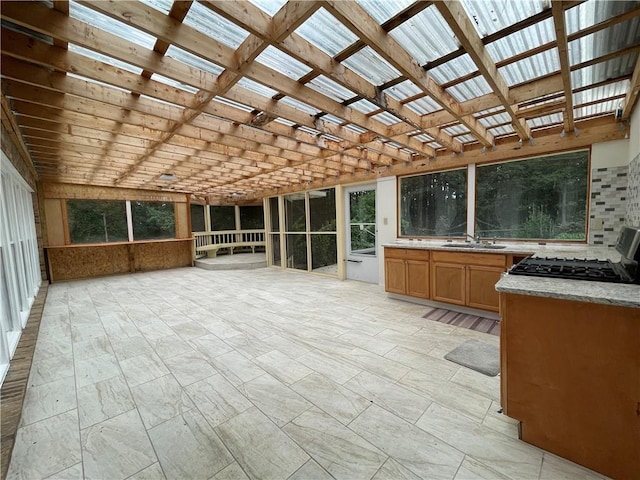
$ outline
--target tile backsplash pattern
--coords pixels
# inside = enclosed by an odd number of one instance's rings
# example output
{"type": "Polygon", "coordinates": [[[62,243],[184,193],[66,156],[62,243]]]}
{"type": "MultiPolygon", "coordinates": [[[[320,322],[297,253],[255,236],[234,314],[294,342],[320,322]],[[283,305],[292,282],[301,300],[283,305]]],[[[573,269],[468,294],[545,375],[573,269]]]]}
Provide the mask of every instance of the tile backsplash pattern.
{"type": "Polygon", "coordinates": [[[629,167],[625,166],[597,168],[592,170],[589,238],[589,244],[606,246],[610,247],[614,246],[621,226],[625,224],[627,213],[627,202],[629,167]]]}
{"type": "Polygon", "coordinates": [[[640,152],[630,163],[628,167],[628,186],[626,198],[626,223],[631,226],[640,227],[640,152]]]}

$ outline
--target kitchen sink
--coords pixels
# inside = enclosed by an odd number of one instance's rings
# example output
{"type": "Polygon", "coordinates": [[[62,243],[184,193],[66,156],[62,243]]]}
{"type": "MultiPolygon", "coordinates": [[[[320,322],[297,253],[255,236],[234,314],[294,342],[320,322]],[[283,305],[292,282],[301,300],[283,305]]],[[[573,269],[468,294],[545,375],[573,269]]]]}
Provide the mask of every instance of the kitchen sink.
{"type": "Polygon", "coordinates": [[[479,243],[446,243],[442,245],[443,247],[452,248],[478,249],[502,249],[506,248],[506,245],[487,244],[479,243]]]}

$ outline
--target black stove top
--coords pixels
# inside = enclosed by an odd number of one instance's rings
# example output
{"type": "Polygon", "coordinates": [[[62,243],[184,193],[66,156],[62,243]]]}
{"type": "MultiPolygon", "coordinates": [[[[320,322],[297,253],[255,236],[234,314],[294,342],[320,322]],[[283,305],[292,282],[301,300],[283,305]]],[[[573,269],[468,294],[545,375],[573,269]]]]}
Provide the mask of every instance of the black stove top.
{"type": "Polygon", "coordinates": [[[509,273],[516,275],[522,275],[568,279],[574,279],[605,282],[622,283],[634,283],[627,275],[624,268],[617,264],[607,260],[585,259],[545,258],[528,257],[512,267],[509,273]]]}

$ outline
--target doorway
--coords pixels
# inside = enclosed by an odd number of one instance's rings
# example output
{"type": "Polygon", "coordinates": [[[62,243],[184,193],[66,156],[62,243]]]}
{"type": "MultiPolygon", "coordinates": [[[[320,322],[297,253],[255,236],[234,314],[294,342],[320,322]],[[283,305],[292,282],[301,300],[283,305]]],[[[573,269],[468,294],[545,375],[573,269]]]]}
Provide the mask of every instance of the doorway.
{"type": "Polygon", "coordinates": [[[378,283],[379,270],[378,259],[378,251],[376,211],[376,184],[345,188],[345,205],[347,255],[346,278],[352,280],[356,280],[371,283],[378,283]]]}

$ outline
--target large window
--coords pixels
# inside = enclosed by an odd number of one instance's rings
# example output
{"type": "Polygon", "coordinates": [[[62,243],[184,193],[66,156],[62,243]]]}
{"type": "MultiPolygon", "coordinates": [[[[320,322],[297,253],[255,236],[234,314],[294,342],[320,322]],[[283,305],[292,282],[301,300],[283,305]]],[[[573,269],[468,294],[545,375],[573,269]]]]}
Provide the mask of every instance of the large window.
{"type": "Polygon", "coordinates": [[[127,241],[128,237],[126,210],[126,201],[87,200],[67,200],[67,211],[71,244],[86,243],[95,243],[127,241]]]}
{"type": "Polygon", "coordinates": [[[174,204],[162,202],[132,202],[132,216],[134,240],[147,240],[175,238],[175,225],[174,204]]]}
{"type": "Polygon", "coordinates": [[[586,240],[586,222],[589,163],[587,150],[532,159],[481,166],[477,168],[476,212],[476,234],[486,237],[533,239],[586,240]]]}
{"type": "Polygon", "coordinates": [[[263,208],[260,204],[260,206],[239,206],[240,222],[240,228],[243,230],[264,229],[264,213],[263,208]]]}
{"type": "Polygon", "coordinates": [[[211,206],[210,209],[211,227],[212,231],[236,230],[235,215],[235,206],[211,206]]]}
{"type": "Polygon", "coordinates": [[[206,206],[198,204],[190,204],[190,210],[191,218],[192,232],[203,232],[206,230],[205,221],[205,210],[206,206]]]}
{"type": "Polygon", "coordinates": [[[432,236],[450,237],[459,236],[464,236],[466,231],[467,199],[467,174],[466,169],[440,172],[401,178],[400,183],[400,235],[421,237],[432,236]]]}

